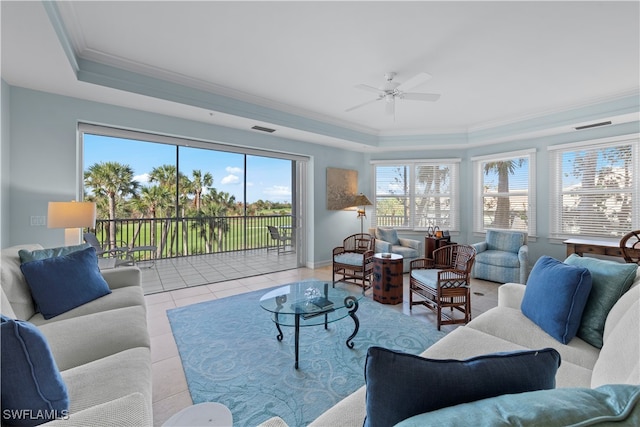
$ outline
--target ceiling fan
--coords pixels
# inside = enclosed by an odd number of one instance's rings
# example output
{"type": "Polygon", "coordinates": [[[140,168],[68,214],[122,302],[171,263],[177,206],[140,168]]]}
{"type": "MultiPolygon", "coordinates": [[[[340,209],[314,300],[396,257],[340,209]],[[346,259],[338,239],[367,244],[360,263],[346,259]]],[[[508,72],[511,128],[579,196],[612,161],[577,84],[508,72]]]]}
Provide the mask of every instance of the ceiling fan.
{"type": "Polygon", "coordinates": [[[431,102],[439,100],[440,94],[424,93],[419,93],[405,92],[429,80],[432,76],[425,72],[419,73],[403,83],[393,82],[396,72],[389,72],[384,75],[386,81],[381,87],[377,88],[364,84],[357,85],[354,87],[378,94],[377,98],[370,100],[347,109],[344,111],[349,112],[356,109],[377,101],[385,100],[385,110],[387,114],[392,115],[395,113],[395,102],[396,98],[400,99],[420,101],[429,101],[431,102]]]}

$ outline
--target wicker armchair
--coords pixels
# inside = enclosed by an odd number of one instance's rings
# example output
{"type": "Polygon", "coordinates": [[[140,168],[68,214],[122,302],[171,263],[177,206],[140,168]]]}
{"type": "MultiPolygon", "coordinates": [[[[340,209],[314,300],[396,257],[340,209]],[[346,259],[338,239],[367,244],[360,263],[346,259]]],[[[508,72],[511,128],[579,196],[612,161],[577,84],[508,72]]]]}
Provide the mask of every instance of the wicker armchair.
{"type": "Polygon", "coordinates": [[[333,249],[333,281],[336,282],[336,274],[343,276],[340,280],[362,286],[363,291],[367,289],[371,286],[371,276],[373,269],[373,258],[375,247],[375,237],[366,233],[359,233],[350,236],[343,240],[343,246],[337,247],[333,249]]]}
{"type": "Polygon", "coordinates": [[[470,273],[475,259],[476,251],[472,246],[464,245],[448,245],[437,249],[433,253],[433,259],[421,258],[411,262],[410,273],[410,311],[414,305],[423,305],[436,313],[437,317],[437,329],[440,330],[441,325],[467,323],[471,320],[470,273]],[[454,308],[464,314],[463,318],[454,318],[453,313],[454,308]],[[443,308],[450,308],[451,314],[447,313],[443,308]],[[414,300],[414,295],[418,297],[414,300]]]}
{"type": "Polygon", "coordinates": [[[640,265],[640,230],[634,230],[623,236],[619,243],[623,257],[627,263],[635,263],[640,265]]]}

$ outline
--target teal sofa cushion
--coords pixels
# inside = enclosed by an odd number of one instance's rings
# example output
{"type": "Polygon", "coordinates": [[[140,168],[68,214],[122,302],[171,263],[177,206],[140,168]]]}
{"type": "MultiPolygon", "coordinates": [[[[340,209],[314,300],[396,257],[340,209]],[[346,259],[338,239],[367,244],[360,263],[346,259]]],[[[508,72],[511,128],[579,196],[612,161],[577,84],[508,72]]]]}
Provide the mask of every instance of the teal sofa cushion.
{"type": "Polygon", "coordinates": [[[586,268],[568,265],[548,256],[542,256],[535,264],[527,281],[525,292],[521,305],[521,310],[523,314],[551,336],[565,345],[574,338],[579,328],[583,312],[592,287],[591,273],[586,268]]]}
{"type": "Polygon", "coordinates": [[[1,371],[1,393],[2,425],[38,425],[53,419],[67,416],[69,408],[69,398],[67,389],[54,360],[48,343],[39,329],[29,322],[11,319],[3,315],[1,319],[1,330],[0,334],[2,351],[0,363],[1,371]]]}
{"type": "Polygon", "coordinates": [[[397,424],[396,427],[423,427],[427,426],[452,427],[472,425],[476,427],[508,427],[515,426],[528,427],[595,426],[640,426],[640,386],[616,384],[602,386],[595,389],[581,388],[563,388],[541,391],[535,391],[517,394],[510,394],[449,407],[411,417],[397,424]]]}
{"type": "Polygon", "coordinates": [[[592,289],[586,304],[577,336],[597,348],[602,348],[605,322],[609,312],[616,302],[631,286],[635,278],[638,266],[631,263],[621,263],[613,261],[579,256],[573,253],[564,262],[569,265],[587,268],[590,272],[592,277],[592,289]]]}
{"type": "Polygon", "coordinates": [[[411,416],[453,405],[505,394],[554,388],[556,372],[560,364],[560,354],[553,348],[483,355],[464,360],[450,360],[430,359],[373,346],[368,349],[365,367],[366,399],[366,417],[364,427],[384,427],[391,426],[411,416]]]}
{"type": "Polygon", "coordinates": [[[22,263],[49,258],[66,255],[90,247],[88,243],[76,245],[42,249],[32,251],[24,249],[19,250],[18,254],[22,263]]]}
{"type": "Polygon", "coordinates": [[[46,320],[91,301],[111,293],[111,290],[99,270],[96,253],[92,246],[91,247],[65,255],[23,263],[20,267],[28,285],[37,308],[46,320]]]}

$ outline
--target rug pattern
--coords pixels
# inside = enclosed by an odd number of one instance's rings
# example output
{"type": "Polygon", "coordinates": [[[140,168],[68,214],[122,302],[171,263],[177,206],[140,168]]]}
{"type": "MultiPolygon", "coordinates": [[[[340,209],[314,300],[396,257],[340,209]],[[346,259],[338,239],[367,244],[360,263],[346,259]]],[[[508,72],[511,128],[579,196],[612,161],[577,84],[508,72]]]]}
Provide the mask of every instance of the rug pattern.
{"type": "Polygon", "coordinates": [[[277,331],[269,314],[259,306],[259,298],[269,290],[262,290],[174,309],[167,312],[180,355],[193,402],[221,402],[233,412],[234,426],[254,426],[275,415],[284,419],[290,427],[305,426],[329,408],[364,384],[364,367],[368,346],[379,346],[418,354],[445,335],[434,327],[393,310],[366,297],[361,300],[357,314],[360,320],[360,330],[354,339],[355,349],[347,348],[345,341],[353,331],[354,323],[349,317],[330,324],[327,331],[321,326],[300,328],[300,365],[298,371],[294,367],[294,328],[283,327],[284,341],[276,340],[277,331]]]}

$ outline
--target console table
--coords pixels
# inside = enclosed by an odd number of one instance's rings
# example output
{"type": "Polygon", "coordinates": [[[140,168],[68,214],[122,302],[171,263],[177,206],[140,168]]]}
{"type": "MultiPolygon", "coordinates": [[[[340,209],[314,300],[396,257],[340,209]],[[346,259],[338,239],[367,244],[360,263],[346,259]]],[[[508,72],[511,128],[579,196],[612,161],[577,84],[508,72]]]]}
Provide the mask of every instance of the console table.
{"type": "Polygon", "coordinates": [[[438,238],[429,236],[425,236],[425,258],[432,258],[434,250],[447,245],[454,244],[456,243],[451,242],[450,237],[442,237],[438,238]]]}
{"type": "MultiPolygon", "coordinates": [[[[617,257],[622,257],[622,253],[619,245],[619,241],[609,241],[582,239],[569,239],[562,242],[566,245],[567,255],[568,256],[575,253],[581,256],[584,254],[605,255],[617,257]]],[[[637,251],[640,255],[640,250],[631,249],[633,251],[637,251]]]]}

